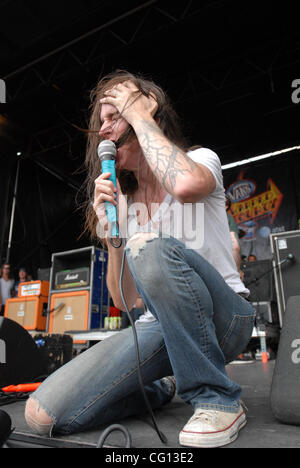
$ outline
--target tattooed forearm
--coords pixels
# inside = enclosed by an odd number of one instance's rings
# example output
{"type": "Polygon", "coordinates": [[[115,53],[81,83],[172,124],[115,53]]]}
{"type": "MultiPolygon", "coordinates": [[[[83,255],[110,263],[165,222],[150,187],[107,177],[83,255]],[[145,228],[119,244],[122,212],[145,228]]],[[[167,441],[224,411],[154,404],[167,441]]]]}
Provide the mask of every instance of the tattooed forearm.
{"type": "Polygon", "coordinates": [[[175,188],[178,178],[179,178],[196,170],[197,165],[180,149],[168,140],[158,126],[154,123],[144,120],[139,122],[139,124],[135,129],[140,144],[146,159],[152,171],[159,181],[167,191],[172,192],[175,188]]]}

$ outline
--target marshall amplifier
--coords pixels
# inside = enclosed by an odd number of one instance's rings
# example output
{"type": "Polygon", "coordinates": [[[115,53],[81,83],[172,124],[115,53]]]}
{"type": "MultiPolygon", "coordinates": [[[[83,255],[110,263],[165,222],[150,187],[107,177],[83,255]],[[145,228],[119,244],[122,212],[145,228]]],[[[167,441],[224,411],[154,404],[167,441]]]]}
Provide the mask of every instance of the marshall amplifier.
{"type": "Polygon", "coordinates": [[[108,259],[108,254],[105,250],[97,248],[93,246],[84,247],[84,248],[62,252],[52,254],[52,263],[50,275],[50,286],[48,306],[47,331],[53,333],[63,333],[67,330],[87,330],[100,328],[104,326],[104,319],[108,315],[110,298],[106,283],[106,278],[108,259]]]}
{"type": "MultiPolygon", "coordinates": [[[[88,290],[76,291],[55,293],[51,295],[49,322],[48,327],[48,332],[51,334],[63,334],[69,330],[78,330],[83,331],[89,329],[89,309],[90,295],[88,290]]],[[[74,344],[84,344],[85,340],[74,340],[74,344]]]]}
{"type": "Polygon", "coordinates": [[[70,289],[89,286],[90,282],[90,270],[87,266],[86,268],[71,269],[58,272],[55,277],[55,289],[70,289]]]}

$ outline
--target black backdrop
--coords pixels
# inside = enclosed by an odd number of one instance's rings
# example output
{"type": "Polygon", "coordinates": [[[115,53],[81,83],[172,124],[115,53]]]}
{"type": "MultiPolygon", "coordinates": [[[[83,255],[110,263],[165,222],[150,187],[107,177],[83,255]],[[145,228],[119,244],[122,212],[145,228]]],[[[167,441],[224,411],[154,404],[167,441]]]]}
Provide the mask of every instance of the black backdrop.
{"type": "MultiPolygon", "coordinates": [[[[83,212],[80,208],[83,198],[80,188],[69,186],[66,180],[61,180],[38,165],[30,159],[20,159],[19,178],[10,259],[15,275],[19,266],[25,266],[33,277],[36,278],[38,268],[45,268],[50,267],[52,253],[75,249],[90,245],[89,239],[82,235],[84,221],[83,212]]],[[[1,200],[0,211],[1,233],[1,254],[2,262],[6,259],[10,220],[17,167],[17,160],[1,158],[0,194],[1,200]]]]}

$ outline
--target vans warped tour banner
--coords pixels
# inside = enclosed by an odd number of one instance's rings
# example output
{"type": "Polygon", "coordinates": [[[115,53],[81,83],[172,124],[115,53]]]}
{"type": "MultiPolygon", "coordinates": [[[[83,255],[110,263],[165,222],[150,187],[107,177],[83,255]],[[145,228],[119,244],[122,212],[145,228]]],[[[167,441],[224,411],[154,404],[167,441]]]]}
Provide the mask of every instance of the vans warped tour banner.
{"type": "MultiPolygon", "coordinates": [[[[238,226],[239,230],[241,249],[241,254],[247,256],[253,254],[260,260],[272,258],[269,235],[274,233],[298,229],[298,211],[297,207],[298,189],[296,185],[297,178],[294,172],[299,164],[294,164],[295,160],[286,156],[277,163],[275,158],[272,163],[253,164],[223,171],[225,191],[232,201],[230,213],[234,218],[238,226]]],[[[300,159],[300,155],[296,156],[300,159]]]]}

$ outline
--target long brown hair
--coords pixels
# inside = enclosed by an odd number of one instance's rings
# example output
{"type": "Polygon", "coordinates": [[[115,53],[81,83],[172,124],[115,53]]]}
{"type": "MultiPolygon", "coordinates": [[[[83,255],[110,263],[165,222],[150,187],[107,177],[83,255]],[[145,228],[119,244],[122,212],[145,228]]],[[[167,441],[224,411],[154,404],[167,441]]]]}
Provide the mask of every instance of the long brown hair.
{"type": "MultiPolygon", "coordinates": [[[[100,99],[104,96],[104,92],[110,89],[119,83],[129,80],[135,84],[141,93],[147,96],[154,94],[158,104],[158,108],[154,118],[167,138],[182,149],[186,149],[187,145],[181,130],[181,127],[178,116],[165,92],[151,80],[147,79],[140,75],[135,75],[127,71],[122,70],[118,70],[107,75],[101,79],[91,93],[90,117],[86,153],[85,164],[87,171],[86,185],[87,195],[87,201],[85,207],[85,232],[89,232],[91,239],[97,239],[96,232],[97,218],[92,205],[94,192],[94,182],[101,172],[101,167],[97,153],[97,149],[98,145],[103,138],[99,136],[99,132],[101,125],[100,117],[101,107],[100,99]]],[[[132,195],[138,188],[138,182],[133,172],[122,170],[117,173],[117,177],[123,194],[132,195]]],[[[130,127],[121,137],[116,146],[121,146],[124,142],[136,137],[132,127],[130,127]]]]}

